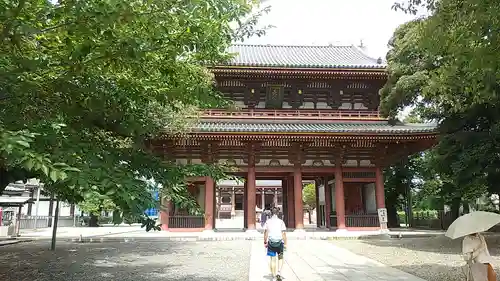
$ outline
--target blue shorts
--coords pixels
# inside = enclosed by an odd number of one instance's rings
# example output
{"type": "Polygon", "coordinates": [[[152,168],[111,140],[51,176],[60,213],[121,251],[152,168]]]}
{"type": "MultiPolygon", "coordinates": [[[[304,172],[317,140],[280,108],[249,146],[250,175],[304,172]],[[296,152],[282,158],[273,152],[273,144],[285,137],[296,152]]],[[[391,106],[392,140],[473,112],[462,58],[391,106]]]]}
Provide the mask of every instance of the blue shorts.
{"type": "Polygon", "coordinates": [[[283,258],[284,248],[284,242],[282,241],[279,247],[270,247],[268,243],[267,250],[267,256],[272,257],[278,256],[279,259],[281,259],[283,258]]]}

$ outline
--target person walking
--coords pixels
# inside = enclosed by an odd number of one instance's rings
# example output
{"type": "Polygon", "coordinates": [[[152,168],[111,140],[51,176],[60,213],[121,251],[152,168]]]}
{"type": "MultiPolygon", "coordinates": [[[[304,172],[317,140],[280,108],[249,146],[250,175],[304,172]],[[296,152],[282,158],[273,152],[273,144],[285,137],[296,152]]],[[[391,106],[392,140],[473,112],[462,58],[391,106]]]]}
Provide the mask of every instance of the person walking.
{"type": "Polygon", "coordinates": [[[270,217],[271,219],[272,214],[271,213],[271,208],[268,204],[262,212],[261,217],[261,227],[264,228],[265,223],[270,217]]]}
{"type": "Polygon", "coordinates": [[[464,257],[470,269],[470,275],[472,275],[472,280],[477,281],[496,281],[496,274],[491,264],[493,260],[488,250],[488,248],[484,238],[480,233],[473,233],[475,234],[468,235],[464,237],[462,245],[462,249],[464,257]]]}
{"type": "Polygon", "coordinates": [[[267,250],[267,254],[270,258],[270,268],[273,279],[273,281],[282,281],[281,271],[283,267],[284,261],[284,251],[287,246],[286,226],[283,220],[278,217],[279,211],[278,207],[273,207],[271,211],[272,215],[270,219],[267,220],[264,226],[264,245],[267,250]]]}

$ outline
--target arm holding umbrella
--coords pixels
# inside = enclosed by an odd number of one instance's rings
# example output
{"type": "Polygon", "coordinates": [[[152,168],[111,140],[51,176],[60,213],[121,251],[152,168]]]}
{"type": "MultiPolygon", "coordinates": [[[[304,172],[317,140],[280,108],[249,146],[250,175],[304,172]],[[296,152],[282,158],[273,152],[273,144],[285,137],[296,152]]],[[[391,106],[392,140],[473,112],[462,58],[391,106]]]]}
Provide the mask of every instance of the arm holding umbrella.
{"type": "Polygon", "coordinates": [[[487,246],[483,236],[478,233],[474,233],[464,237],[462,245],[462,250],[464,258],[468,263],[473,262],[471,261],[478,262],[482,262],[477,260],[480,255],[482,259],[488,258],[485,256],[490,256],[487,252],[487,246]]]}

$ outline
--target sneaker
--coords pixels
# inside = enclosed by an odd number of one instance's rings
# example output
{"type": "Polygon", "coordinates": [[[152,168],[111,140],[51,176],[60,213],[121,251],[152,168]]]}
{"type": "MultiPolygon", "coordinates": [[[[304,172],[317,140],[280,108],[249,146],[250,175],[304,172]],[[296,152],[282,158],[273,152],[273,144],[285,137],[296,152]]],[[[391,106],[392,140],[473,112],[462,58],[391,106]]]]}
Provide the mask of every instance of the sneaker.
{"type": "Polygon", "coordinates": [[[282,279],[281,275],[278,274],[276,277],[276,281],[282,281],[282,279]]]}

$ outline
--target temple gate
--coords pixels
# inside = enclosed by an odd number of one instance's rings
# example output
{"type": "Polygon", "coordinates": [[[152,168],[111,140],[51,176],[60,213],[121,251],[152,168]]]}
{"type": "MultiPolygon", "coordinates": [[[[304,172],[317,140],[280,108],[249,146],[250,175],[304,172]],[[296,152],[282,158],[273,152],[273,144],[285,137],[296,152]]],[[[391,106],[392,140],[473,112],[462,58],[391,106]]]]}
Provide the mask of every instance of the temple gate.
{"type": "MultiPolygon", "coordinates": [[[[262,45],[233,45],[228,52],[239,54],[228,64],[212,68],[219,90],[236,105],[234,110],[214,109],[203,112],[201,119],[187,138],[170,137],[152,142],[153,148],[180,163],[205,163],[228,162],[238,167],[237,175],[245,179],[242,197],[245,217],[244,226],[249,231],[256,230],[257,179],[281,180],[282,207],[285,221],[289,227],[299,231],[304,230],[302,192],[304,180],[315,181],[317,190],[317,226],[337,230],[364,229],[368,230],[386,228],[379,222],[377,211],[385,209],[383,168],[395,162],[404,160],[410,155],[429,148],[435,143],[437,135],[436,126],[427,124],[407,124],[391,122],[379,114],[379,90],[388,78],[382,60],[370,58],[355,46],[284,46],[262,45]]],[[[205,210],[202,227],[176,227],[176,229],[213,230],[217,211],[216,183],[210,178],[193,179],[193,184],[203,195],[199,202],[205,210]]],[[[174,229],[167,224],[172,221],[164,211],[161,219],[165,229],[174,229]]]]}

